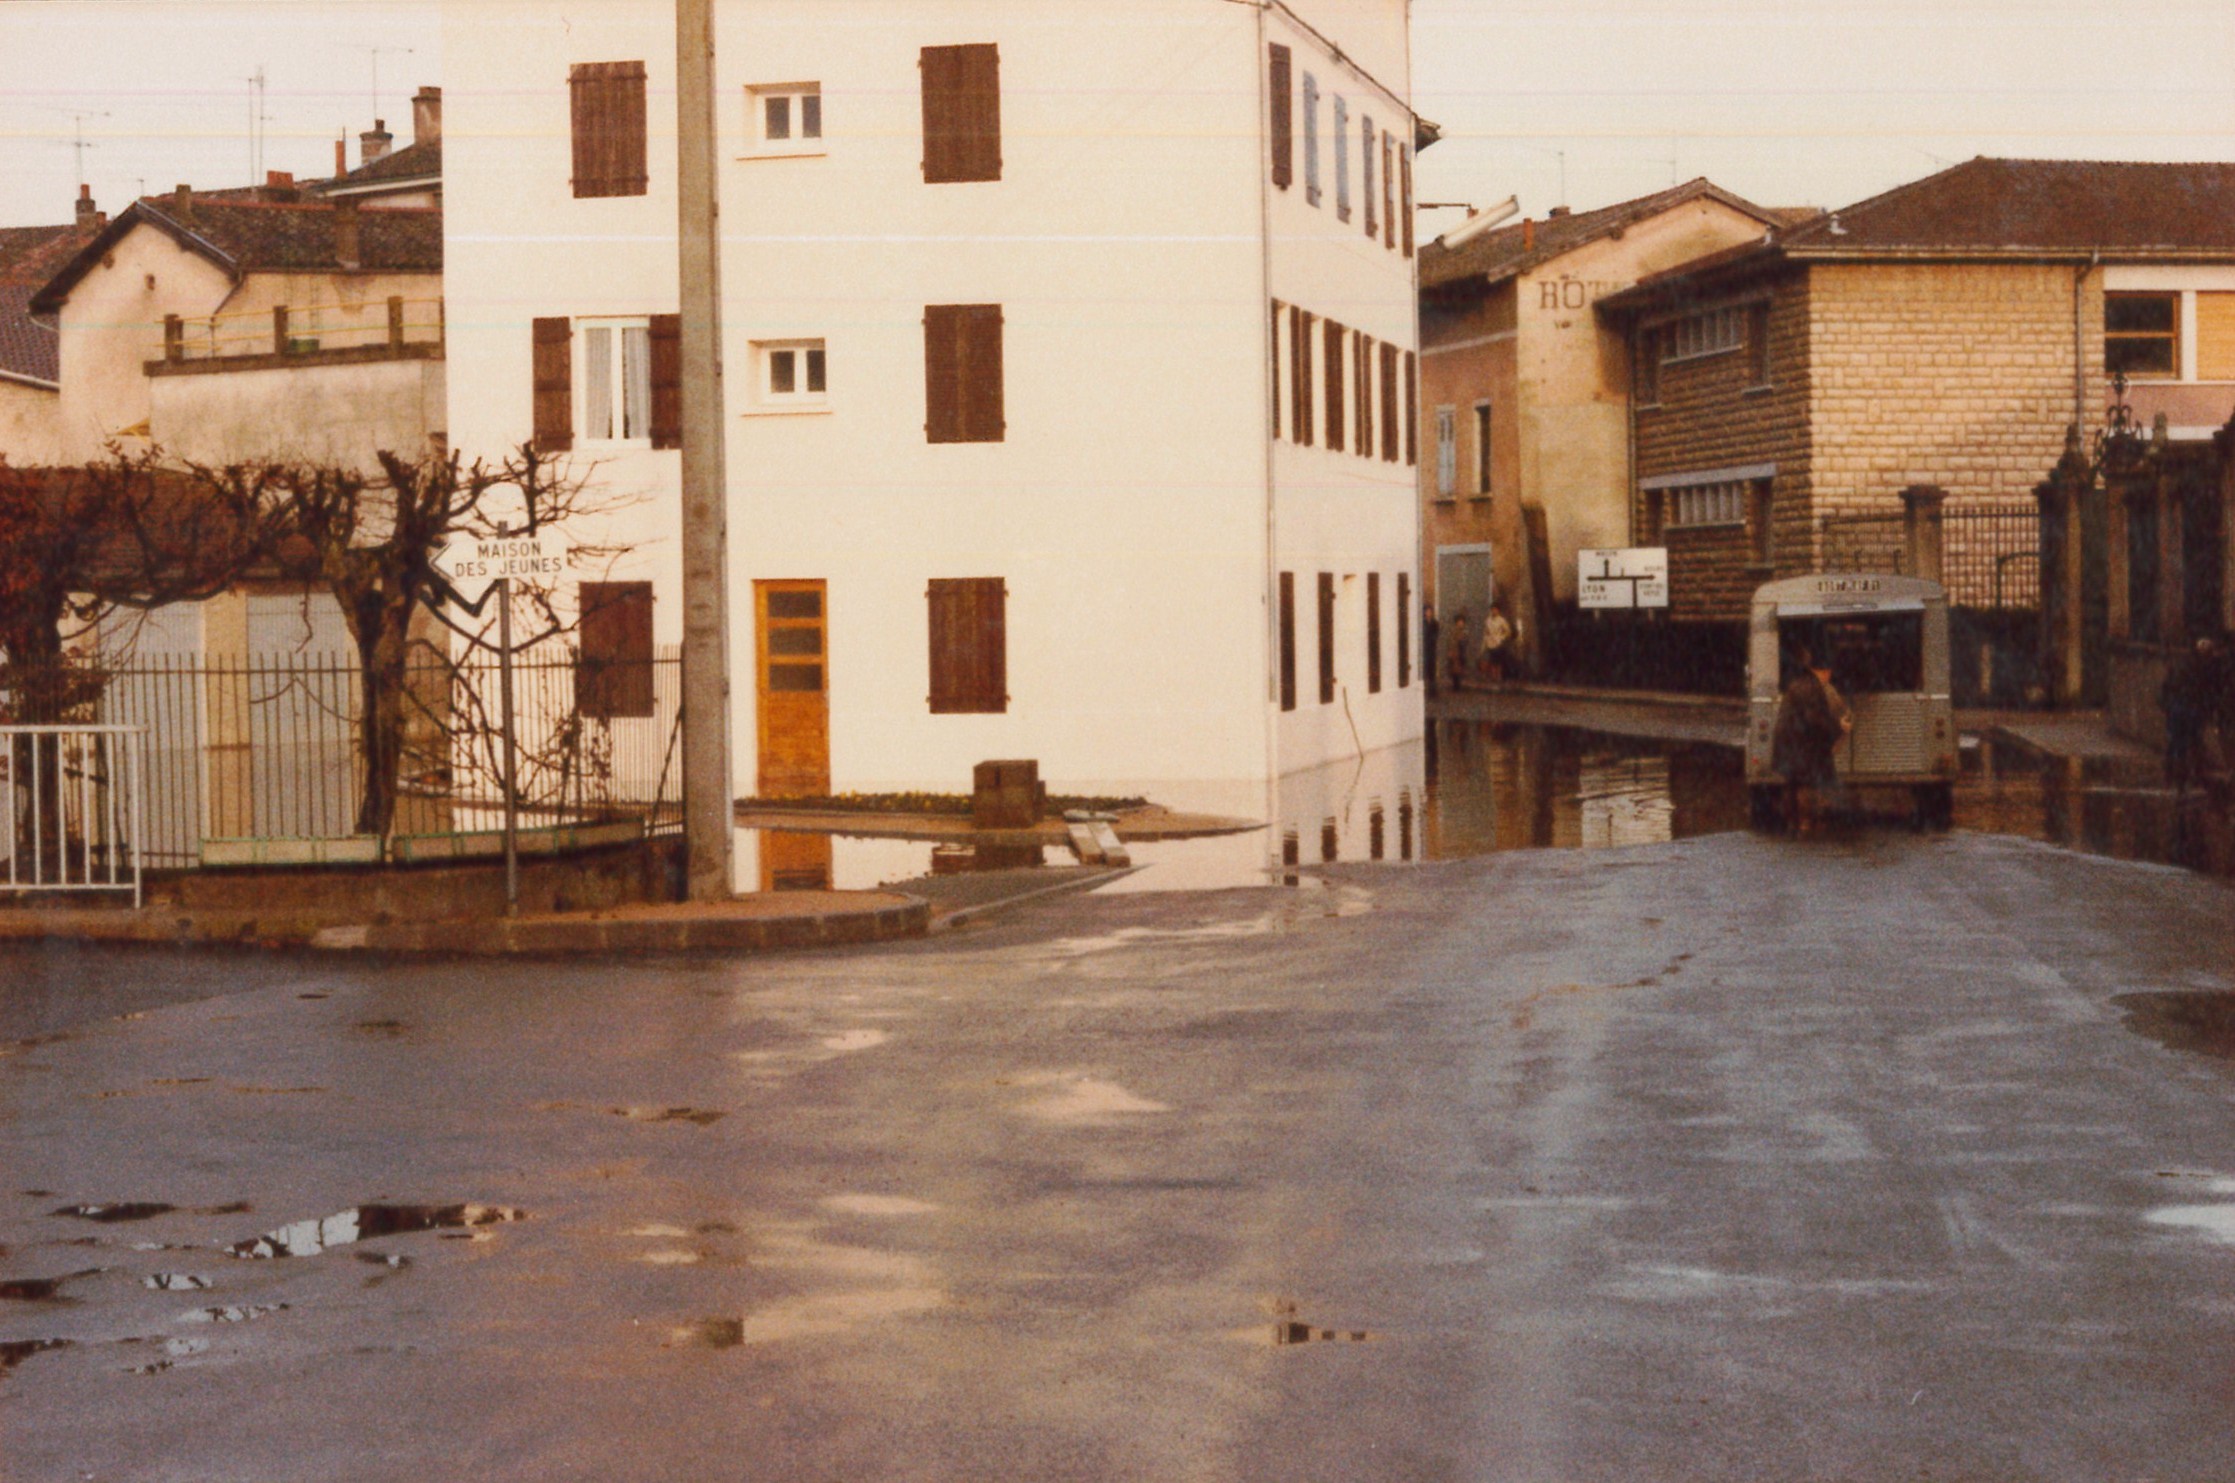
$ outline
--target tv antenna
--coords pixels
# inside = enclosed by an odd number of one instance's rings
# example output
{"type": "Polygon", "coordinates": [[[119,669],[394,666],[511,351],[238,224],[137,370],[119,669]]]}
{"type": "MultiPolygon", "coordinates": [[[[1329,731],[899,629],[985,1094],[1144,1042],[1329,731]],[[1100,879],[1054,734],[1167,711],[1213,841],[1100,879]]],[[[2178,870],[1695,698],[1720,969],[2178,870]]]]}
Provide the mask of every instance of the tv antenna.
{"type": "Polygon", "coordinates": [[[264,168],[266,129],[270,116],[265,108],[267,85],[264,65],[260,62],[254,73],[246,79],[249,92],[249,183],[260,184],[265,178],[264,168]]]}
{"type": "Polygon", "coordinates": [[[370,57],[372,118],[377,122],[381,117],[379,71],[379,60],[383,53],[411,54],[415,49],[407,46],[379,45],[360,43],[342,43],[350,48],[368,53],[370,57]]]}
{"type": "Polygon", "coordinates": [[[86,184],[85,151],[99,147],[99,141],[85,139],[84,126],[86,119],[111,117],[110,112],[103,110],[76,110],[65,108],[58,108],[54,110],[73,119],[73,138],[68,142],[73,149],[75,157],[76,182],[81,188],[86,184]]]}

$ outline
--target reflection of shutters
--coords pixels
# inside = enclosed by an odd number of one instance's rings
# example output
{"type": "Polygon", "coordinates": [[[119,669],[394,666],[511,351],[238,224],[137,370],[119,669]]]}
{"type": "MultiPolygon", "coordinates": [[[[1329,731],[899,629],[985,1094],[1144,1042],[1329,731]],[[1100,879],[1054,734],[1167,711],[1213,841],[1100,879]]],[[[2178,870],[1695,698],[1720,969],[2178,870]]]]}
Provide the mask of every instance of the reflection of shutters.
{"type": "Polygon", "coordinates": [[[924,178],[927,183],[994,181],[1002,177],[998,48],[993,43],[922,48],[920,55],[924,178]]]}
{"type": "Polygon", "coordinates": [[[577,709],[583,716],[599,718],[649,717],[654,714],[653,659],[653,588],[650,582],[582,583],[579,588],[580,607],[579,654],[576,682],[577,709]]]}
{"type": "Polygon", "coordinates": [[[1285,190],[1291,186],[1293,175],[1293,123],[1291,95],[1291,50],[1286,46],[1272,43],[1269,48],[1268,86],[1270,110],[1271,181],[1277,188],[1285,190]]]}
{"type": "Polygon", "coordinates": [[[579,198],[646,194],[647,170],[645,69],[641,61],[576,64],[569,73],[572,126],[573,194],[579,198]]]}
{"type": "Polygon", "coordinates": [[[1294,573],[1280,572],[1278,585],[1279,629],[1278,640],[1279,688],[1279,703],[1282,711],[1293,711],[1296,707],[1296,626],[1294,573]]]}
{"type": "Polygon", "coordinates": [[[1395,345],[1384,343],[1379,348],[1381,440],[1381,456],[1385,461],[1396,462],[1400,455],[1400,443],[1398,413],[1399,401],[1399,384],[1398,380],[1399,352],[1395,345]]]}
{"type": "Polygon", "coordinates": [[[1325,400],[1326,448],[1340,452],[1345,447],[1345,392],[1346,370],[1344,363],[1347,330],[1331,319],[1324,322],[1323,331],[1325,376],[1325,400]]]}
{"type": "Polygon", "coordinates": [[[1335,593],[1333,573],[1318,573],[1317,579],[1320,704],[1332,704],[1335,698],[1336,676],[1334,641],[1335,621],[1334,617],[1335,593]]]}
{"type": "Polygon", "coordinates": [[[926,378],[927,442],[1002,442],[1005,432],[1003,377],[1003,317],[1000,305],[927,305],[924,320],[926,378]]]}
{"type": "Polygon", "coordinates": [[[680,315],[653,315],[650,326],[651,438],[653,447],[659,449],[680,448],[682,419],[681,404],[681,376],[680,315]]]}
{"type": "Polygon", "coordinates": [[[929,707],[933,714],[1006,712],[1007,706],[1005,648],[1005,586],[1000,578],[934,579],[928,585],[930,681],[929,707]]]}
{"type": "Polygon", "coordinates": [[[562,452],[572,448],[571,325],[566,317],[537,317],[533,322],[533,362],[532,369],[534,442],[539,452],[562,452]]]}

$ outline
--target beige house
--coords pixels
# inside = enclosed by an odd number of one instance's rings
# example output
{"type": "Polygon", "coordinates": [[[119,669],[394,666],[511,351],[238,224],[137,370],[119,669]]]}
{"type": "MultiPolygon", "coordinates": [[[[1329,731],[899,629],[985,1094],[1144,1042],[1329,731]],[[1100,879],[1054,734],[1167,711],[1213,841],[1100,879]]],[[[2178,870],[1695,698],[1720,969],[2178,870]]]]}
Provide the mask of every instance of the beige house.
{"type": "Polygon", "coordinates": [[[1629,390],[1623,340],[1592,313],[1595,302],[1647,276],[1761,237],[1774,225],[1802,213],[1770,211],[1698,179],[1666,191],[1577,215],[1561,206],[1543,221],[1525,220],[1447,247],[1440,238],[1420,255],[1423,581],[1444,619],[1463,610],[1473,625],[1492,599],[1518,619],[1529,663],[1541,663],[1550,613],[1575,601],[1578,549],[1629,544],[1629,390]]]}
{"type": "Polygon", "coordinates": [[[50,463],[59,456],[59,345],[54,326],[33,316],[30,302],[60,265],[70,259],[107,223],[82,187],[76,221],[63,225],[0,228],[0,458],[20,467],[50,463]]]}

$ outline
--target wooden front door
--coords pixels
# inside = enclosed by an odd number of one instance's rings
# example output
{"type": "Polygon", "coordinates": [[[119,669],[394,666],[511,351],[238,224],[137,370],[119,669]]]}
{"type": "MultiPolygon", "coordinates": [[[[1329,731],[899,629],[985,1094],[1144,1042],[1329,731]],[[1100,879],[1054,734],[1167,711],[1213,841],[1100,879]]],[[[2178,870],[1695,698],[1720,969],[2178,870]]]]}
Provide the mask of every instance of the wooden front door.
{"type": "Polygon", "coordinates": [[[830,789],[826,591],[822,581],[759,581],[755,582],[758,757],[757,793],[763,797],[825,795],[830,789]]]}

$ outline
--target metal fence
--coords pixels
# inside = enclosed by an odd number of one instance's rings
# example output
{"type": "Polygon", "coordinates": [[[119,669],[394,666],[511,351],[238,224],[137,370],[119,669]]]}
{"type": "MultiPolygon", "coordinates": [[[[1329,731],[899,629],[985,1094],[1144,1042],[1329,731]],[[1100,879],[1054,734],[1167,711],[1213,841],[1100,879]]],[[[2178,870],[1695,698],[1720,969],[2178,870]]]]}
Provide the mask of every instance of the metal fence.
{"type": "Polygon", "coordinates": [[[142,902],[142,738],[137,728],[99,725],[0,725],[0,861],[5,864],[0,889],[15,891],[130,891],[135,907],[142,902]]]}
{"type": "MultiPolygon", "coordinates": [[[[138,797],[145,818],[136,858],[158,867],[198,866],[210,841],[367,839],[358,828],[366,785],[362,672],[355,653],[289,652],[229,658],[154,654],[112,660],[100,666],[79,709],[87,721],[144,731],[144,785],[138,797]]],[[[633,685],[598,687],[632,701],[627,714],[585,714],[576,694],[580,666],[572,646],[552,642],[517,655],[513,670],[522,828],[629,821],[654,834],[680,829],[680,658],[673,652],[652,659],[633,685]]],[[[493,654],[461,660],[429,655],[407,667],[402,752],[391,838],[480,832],[500,828],[503,805],[500,664],[493,654]]]]}
{"type": "MultiPolygon", "coordinates": [[[[2039,607],[2039,515],[2031,504],[1948,506],[1942,511],[1943,583],[1954,606],[1987,609],[2033,609],[2039,607]]],[[[1886,514],[1820,517],[1818,524],[1823,570],[1909,573],[1904,515],[1886,514]]]]}

